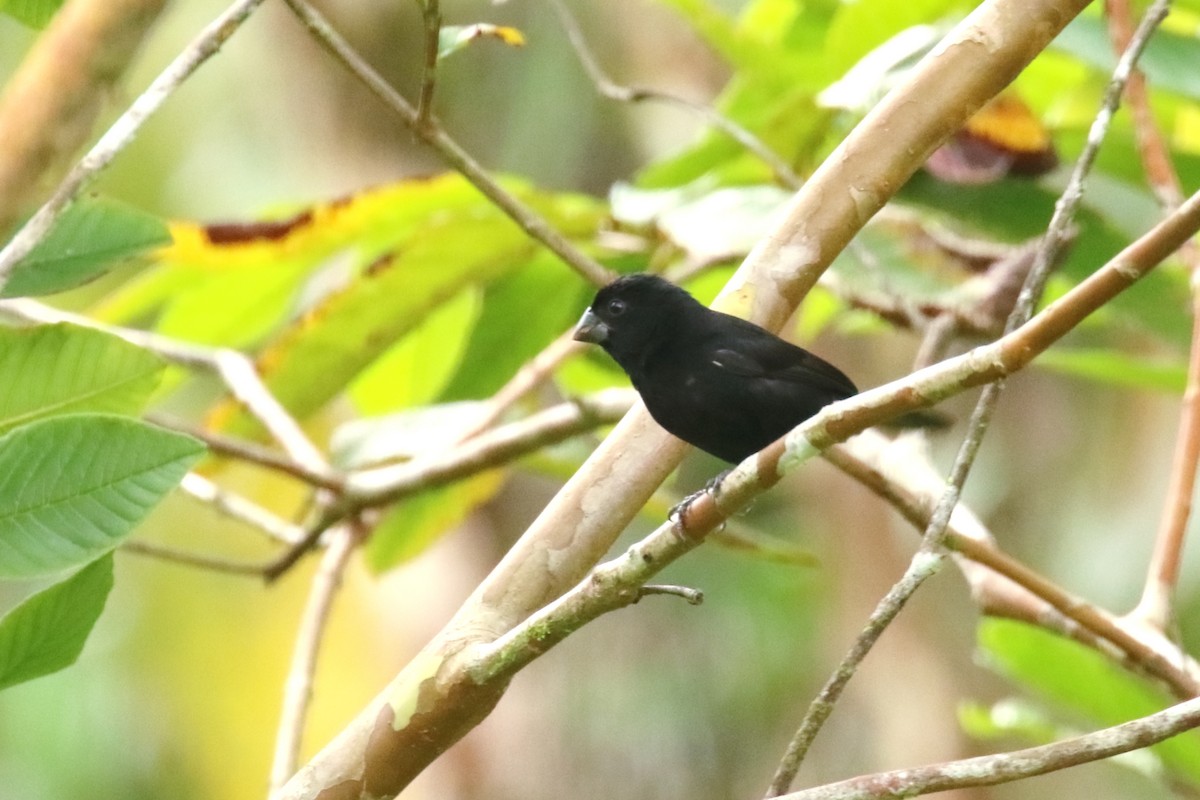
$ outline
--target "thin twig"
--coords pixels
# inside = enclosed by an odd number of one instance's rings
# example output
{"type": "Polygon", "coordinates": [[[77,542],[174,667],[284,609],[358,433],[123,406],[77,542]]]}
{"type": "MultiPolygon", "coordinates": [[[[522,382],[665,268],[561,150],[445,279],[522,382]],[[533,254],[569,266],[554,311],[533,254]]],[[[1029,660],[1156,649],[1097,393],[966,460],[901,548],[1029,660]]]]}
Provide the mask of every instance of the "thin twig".
{"type": "Polygon", "coordinates": [[[0,252],[0,290],[6,284],[14,269],[48,234],[58,217],[134,137],[144,123],[198,67],[214,54],[260,4],[263,0],[237,0],[199,33],[124,112],[67,175],[44,205],[29,219],[0,252]]]}
{"type": "Polygon", "coordinates": [[[882,634],[924,582],[939,571],[944,561],[943,547],[952,513],[957,505],[963,486],[973,464],[1001,389],[1002,380],[987,385],[973,412],[966,434],[957,454],[950,477],[925,529],[920,547],[903,575],[878,604],[850,649],[840,662],[809,706],[799,727],[780,761],[765,796],[771,798],[787,792],[812,744],[858,667],[882,634]]]}
{"type": "MultiPolygon", "coordinates": [[[[1103,653],[1112,657],[1114,648],[1122,654],[1126,663],[1161,681],[1175,696],[1184,699],[1200,694],[1200,668],[1174,643],[1139,626],[1123,621],[1077,596],[998,549],[978,521],[961,506],[954,511],[945,544],[955,552],[1017,586],[1039,603],[1027,609],[1023,617],[1051,629],[1070,634],[1075,630],[1087,631],[1091,636],[1080,640],[1094,648],[1099,638],[1112,646],[1103,653]],[[1069,623],[1061,624],[1052,618],[1051,609],[1069,623]]],[[[869,431],[822,453],[826,460],[891,504],[912,525],[923,531],[927,527],[943,481],[929,467],[908,459],[895,464],[891,444],[880,434],[869,431]]]]}
{"type": "Polygon", "coordinates": [[[303,538],[304,533],[301,528],[284,520],[261,506],[237,494],[224,489],[207,478],[193,472],[185,475],[181,482],[181,490],[198,500],[211,506],[221,514],[246,524],[263,533],[273,540],[281,543],[293,545],[303,538]]]}
{"type": "Polygon", "coordinates": [[[340,62],[408,126],[423,141],[435,150],[452,168],[460,173],[529,235],[544,245],[581,276],[596,286],[603,286],[611,281],[612,275],[607,269],[575,247],[538,213],[505,190],[447,134],[433,117],[423,125],[418,125],[417,111],[351,47],[317,10],[304,0],[285,0],[292,12],[321,45],[340,62]]]}
{"type": "MultiPolygon", "coordinates": [[[[922,543],[905,574],[877,606],[864,629],[811,704],[797,732],[789,744],[765,795],[772,798],[787,793],[810,747],[853,674],[883,632],[921,585],[941,567],[947,527],[1004,386],[1003,378],[987,384],[977,402],[944,491],[922,537],[922,543]]],[[[1166,14],[1167,3],[1160,0],[1148,10],[1129,47],[1119,61],[1098,112],[1090,128],[1087,141],[1054,212],[1004,331],[1009,335],[1030,319],[1061,249],[1069,239],[1075,211],[1081,201],[1086,180],[1120,99],[1124,85],[1148,40],[1166,14]]]]}
{"type": "Polygon", "coordinates": [[[490,428],[520,399],[545,382],[554,371],[566,360],[583,352],[585,346],[573,339],[573,328],[560,335],[518,370],[487,402],[484,410],[459,437],[459,442],[468,440],[490,428]]]}
{"type": "Polygon", "coordinates": [[[140,541],[127,541],[121,545],[121,551],[215,572],[262,577],[262,564],[239,561],[181,550],[158,544],[140,541]]]}
{"type": "Polygon", "coordinates": [[[255,464],[280,473],[292,476],[311,486],[339,492],[344,489],[344,478],[333,471],[315,471],[275,451],[255,442],[222,434],[164,415],[151,413],[146,416],[148,420],[158,425],[185,433],[204,442],[212,453],[255,464]]]}
{"type": "MultiPolygon", "coordinates": [[[[1193,328],[1186,386],[1180,408],[1180,418],[1168,488],[1142,595],[1131,616],[1161,631],[1167,631],[1173,618],[1173,598],[1178,579],[1200,456],[1200,247],[1193,239],[1179,252],[1192,277],[1192,306],[1193,328]]],[[[1164,209],[1173,210],[1183,201],[1182,185],[1171,159],[1169,148],[1150,107],[1147,83],[1143,72],[1134,70],[1125,89],[1140,158],[1149,183],[1164,209]]],[[[1133,37],[1131,9],[1127,0],[1107,0],[1110,39],[1116,51],[1125,51],[1133,37]]]]}
{"type": "Polygon", "coordinates": [[[330,543],[309,588],[309,596],[302,616],[284,689],[284,699],[270,776],[270,792],[273,797],[294,773],[297,767],[305,724],[311,699],[317,659],[333,603],[349,560],[363,534],[357,521],[352,520],[330,532],[330,543]]]}
{"type": "Polygon", "coordinates": [[[425,59],[422,71],[422,78],[416,114],[415,125],[418,129],[426,127],[432,115],[432,106],[436,84],[439,50],[439,42],[442,22],[439,6],[439,0],[415,0],[421,10],[424,23],[424,51],[425,59]]]}
{"type": "Polygon", "coordinates": [[[1200,699],[1193,699],[1148,716],[1108,728],[1050,744],[1014,751],[860,777],[796,792],[785,796],[784,800],[879,800],[883,798],[906,798],[942,791],[1006,783],[1112,757],[1119,754],[1148,747],[1200,726],[1200,699]]]}
{"type": "Polygon", "coordinates": [[[691,605],[699,605],[703,603],[704,595],[702,590],[689,587],[674,585],[648,584],[641,587],[639,591],[639,597],[655,595],[667,595],[680,597],[691,605]]]}
{"type": "Polygon", "coordinates": [[[709,105],[692,101],[664,91],[638,87],[629,87],[618,84],[608,77],[593,54],[576,20],[561,0],[550,0],[581,63],[597,90],[602,96],[619,102],[632,103],[651,101],[677,106],[699,116],[708,125],[722,132],[761,160],[774,172],[781,184],[795,191],[804,181],[785,161],[752,132],[717,111],[709,105]]]}
{"type": "Polygon", "coordinates": [[[266,568],[267,577],[272,580],[287,571],[314,545],[325,530],[337,521],[363,509],[391,503],[414,493],[444,485],[492,467],[498,466],[601,425],[615,422],[628,411],[634,400],[633,390],[606,390],[589,397],[567,402],[481,434],[449,450],[419,457],[402,464],[356,473],[348,477],[344,501],[327,509],[325,514],[314,523],[308,534],[266,568]]]}

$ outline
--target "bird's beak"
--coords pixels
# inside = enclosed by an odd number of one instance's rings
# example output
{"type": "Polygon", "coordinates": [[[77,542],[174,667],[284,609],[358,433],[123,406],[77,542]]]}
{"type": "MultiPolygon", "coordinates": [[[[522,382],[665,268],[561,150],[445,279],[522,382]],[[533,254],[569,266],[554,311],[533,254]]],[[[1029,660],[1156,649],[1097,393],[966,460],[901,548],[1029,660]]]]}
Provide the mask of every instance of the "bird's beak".
{"type": "Polygon", "coordinates": [[[608,338],[610,332],[609,328],[589,307],[584,313],[577,325],[573,336],[574,340],[598,344],[603,344],[608,338]]]}

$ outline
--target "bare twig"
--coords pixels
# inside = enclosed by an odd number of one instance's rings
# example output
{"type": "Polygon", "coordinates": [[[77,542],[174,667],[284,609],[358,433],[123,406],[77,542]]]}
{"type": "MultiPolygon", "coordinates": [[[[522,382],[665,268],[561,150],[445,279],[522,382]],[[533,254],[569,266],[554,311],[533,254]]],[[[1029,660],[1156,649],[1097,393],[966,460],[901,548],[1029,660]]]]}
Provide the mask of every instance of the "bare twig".
{"type": "Polygon", "coordinates": [[[174,418],[152,413],[146,416],[148,420],[162,426],[185,433],[204,442],[210,451],[216,454],[255,464],[296,478],[311,486],[339,492],[344,489],[344,479],[331,470],[315,471],[275,451],[255,442],[218,433],[174,418]]]}
{"type": "Polygon", "coordinates": [[[1200,699],[1192,699],[1146,717],[1055,743],[1009,752],[861,777],[796,792],[785,796],[785,800],[878,800],[882,798],[905,798],[954,789],[1001,784],[1100,760],[1156,744],[1200,725],[1200,699]]]}
{"type": "Polygon", "coordinates": [[[703,591],[689,587],[673,585],[646,584],[639,589],[639,597],[654,595],[667,595],[680,597],[685,600],[691,605],[700,605],[704,599],[703,591]]]}
{"type": "MultiPolygon", "coordinates": [[[[1192,274],[1192,305],[1193,327],[1187,382],[1180,410],[1180,420],[1169,484],[1141,599],[1130,616],[1165,632],[1172,621],[1173,596],[1178,579],[1200,456],[1200,247],[1193,239],[1182,248],[1180,254],[1192,274]]],[[[1150,108],[1147,84],[1142,72],[1135,70],[1130,76],[1126,91],[1143,170],[1161,205],[1169,211],[1183,202],[1182,184],[1172,163],[1169,149],[1150,108]]],[[[1131,9],[1127,0],[1107,0],[1110,37],[1118,53],[1127,49],[1133,37],[1131,9]]]]}
{"type": "MultiPolygon", "coordinates": [[[[1075,637],[1095,648],[1104,640],[1112,646],[1101,650],[1110,657],[1117,649],[1128,665],[1161,681],[1175,696],[1184,699],[1200,694],[1200,668],[1172,642],[1142,627],[1128,624],[1065,589],[999,550],[978,521],[960,506],[953,513],[945,542],[948,548],[1016,586],[1038,604],[1027,603],[1021,618],[1073,637],[1079,631],[1086,631],[1088,636],[1075,637]]],[[[845,443],[831,448],[822,454],[828,461],[890,503],[912,525],[923,531],[928,525],[943,482],[929,467],[916,466],[911,459],[894,464],[889,442],[880,434],[869,431],[845,443]]]]}
{"type": "Polygon", "coordinates": [[[134,137],[142,125],[182,83],[230,37],[263,0],[237,0],[197,35],[113,124],[84,157],[67,175],[48,200],[22,227],[0,252],[0,289],[4,286],[17,265],[49,232],[57,218],[134,137]]]}
{"type": "MultiPolygon", "coordinates": [[[[1126,99],[1134,124],[1134,131],[1142,164],[1150,185],[1164,208],[1174,208],[1183,202],[1184,196],[1178,175],[1172,164],[1169,148],[1155,120],[1150,105],[1148,88],[1144,73],[1136,69],[1130,75],[1125,89],[1126,99]]],[[[1135,34],[1129,0],[1105,0],[1111,42],[1118,56],[1129,48],[1135,34]]]]}
{"type": "Polygon", "coordinates": [[[198,500],[212,506],[215,510],[226,516],[244,523],[264,533],[273,540],[287,544],[296,544],[303,536],[303,531],[298,527],[286,521],[259,505],[239,495],[224,489],[208,479],[194,472],[186,474],[181,483],[181,489],[198,500]]]}
{"type": "Polygon", "coordinates": [[[615,101],[629,103],[651,101],[677,106],[697,115],[708,125],[724,133],[769,166],[783,185],[791,189],[798,189],[803,181],[790,165],[750,131],[717,111],[709,105],[692,101],[664,91],[646,88],[622,86],[614,82],[605,73],[592,52],[576,20],[561,0],[550,0],[582,65],[600,94],[615,101]]]}
{"type": "Polygon", "coordinates": [[[270,776],[270,795],[275,796],[295,771],[301,747],[304,728],[310,702],[317,659],[333,602],[349,560],[363,534],[357,521],[352,520],[331,530],[330,543],[310,586],[308,599],[301,620],[285,685],[285,694],[270,776]]]}
{"type": "Polygon", "coordinates": [[[583,351],[584,346],[572,338],[573,330],[568,330],[554,340],[515,373],[509,381],[489,399],[483,412],[460,436],[459,441],[471,439],[489,428],[521,398],[546,381],[553,372],[565,361],[583,351]]]}
{"type": "Polygon", "coordinates": [[[445,132],[433,117],[423,125],[419,125],[417,111],[351,47],[317,10],[304,0],[284,0],[291,10],[317,41],[363,83],[423,141],[439,153],[450,166],[460,173],[533,238],[544,245],[581,276],[597,286],[604,286],[611,280],[612,274],[600,264],[575,247],[534,210],[506,191],[445,132]]]}
{"type": "Polygon", "coordinates": [[[121,545],[121,551],[202,569],[209,571],[262,577],[262,564],[256,563],[244,562],[180,550],[162,545],[139,541],[127,541],[121,545]]]}
{"type": "Polygon", "coordinates": [[[500,465],[603,424],[615,422],[629,409],[634,399],[633,390],[607,390],[590,397],[567,402],[479,435],[450,450],[416,458],[406,463],[357,473],[349,477],[343,502],[329,509],[313,526],[305,537],[267,567],[266,574],[272,580],[290,569],[334,522],[365,508],[391,503],[416,492],[447,484],[491,467],[500,465]]]}
{"type": "Polygon", "coordinates": [[[419,129],[425,127],[430,120],[435,89],[439,54],[439,41],[442,22],[439,6],[439,0],[417,0],[424,22],[424,50],[425,60],[423,65],[421,86],[416,110],[415,127],[419,129]]]}
{"type": "Polygon", "coordinates": [[[944,559],[943,548],[952,514],[958,503],[964,483],[973,465],[1000,392],[1002,380],[987,385],[973,412],[966,434],[957,454],[950,476],[924,531],[921,545],[904,574],[877,605],[864,628],[810,705],[797,732],[787,747],[768,788],[766,798],[775,797],[787,792],[812,744],[856,670],[882,634],[924,582],[941,569],[944,559]]]}

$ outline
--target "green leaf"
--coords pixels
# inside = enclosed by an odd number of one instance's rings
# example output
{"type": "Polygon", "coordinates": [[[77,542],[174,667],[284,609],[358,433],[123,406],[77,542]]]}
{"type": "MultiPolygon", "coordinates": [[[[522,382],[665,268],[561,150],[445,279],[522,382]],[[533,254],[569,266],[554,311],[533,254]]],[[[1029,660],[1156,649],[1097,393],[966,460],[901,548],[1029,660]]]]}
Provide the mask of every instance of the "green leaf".
{"type": "MultiPolygon", "coordinates": [[[[1151,714],[1171,705],[1175,702],[1156,686],[1124,670],[1094,650],[1038,628],[1008,620],[985,618],[978,627],[978,642],[988,665],[1013,680],[1037,691],[1041,696],[1102,726],[1110,726],[1151,714]]],[[[1170,739],[1149,749],[1180,780],[1200,788],[1200,733],[1193,731],[1170,739]]]]}
{"type": "Polygon", "coordinates": [[[70,577],[28,598],[0,620],[0,689],[58,671],[74,663],[103,608],[113,584],[112,554],[96,560],[70,577]]]}
{"type": "MultiPolygon", "coordinates": [[[[1200,62],[1200,40],[1193,35],[1184,35],[1167,30],[1158,30],[1150,40],[1138,64],[1152,86],[1177,92],[1193,99],[1200,99],[1200,76],[1194,66],[1200,62]]],[[[1052,47],[1067,52],[1101,72],[1107,77],[1114,68],[1116,62],[1105,21],[1097,15],[1081,15],[1071,22],[1053,42],[1052,47]]]]}
{"type": "Polygon", "coordinates": [[[115,548],[178,482],[205,450],[196,439],[123,417],[97,414],[79,414],[46,419],[17,428],[0,438],[0,578],[45,576],[86,563],[115,548]]]}
{"type": "MultiPolygon", "coordinates": [[[[327,295],[264,351],[258,361],[268,387],[293,412],[302,418],[322,407],[396,343],[464,289],[486,286],[527,264],[540,247],[512,221],[480,198],[473,206],[434,213],[399,248],[379,258],[345,286],[327,295]]],[[[517,187],[517,193],[546,216],[566,236],[590,235],[598,220],[598,204],[573,196],[536,193],[517,187]]],[[[211,419],[214,426],[245,435],[255,435],[260,427],[231,402],[220,405],[211,419]]]]}
{"type": "Polygon", "coordinates": [[[158,357],[110,334],[70,325],[60,324],[21,329],[0,328],[0,386],[6,387],[0,394],[0,434],[20,425],[51,416],[84,411],[132,414],[140,410],[159,381],[164,365],[158,357]]]}
{"type": "Polygon", "coordinates": [[[415,557],[456,525],[462,522],[473,509],[490,499],[498,490],[503,481],[503,470],[492,470],[449,485],[428,490],[405,499],[386,515],[368,541],[365,552],[367,563],[374,571],[381,573],[415,557]]]}
{"type": "Polygon", "coordinates": [[[170,236],[165,225],[159,218],[113,200],[98,198],[85,198],[78,201],[65,212],[45,239],[28,255],[17,264],[11,278],[0,294],[7,297],[51,294],[73,288],[97,277],[116,261],[134,256],[151,248],[169,243],[170,236]]]}
{"type": "Polygon", "coordinates": [[[0,11],[6,13],[24,24],[34,28],[43,28],[63,4],[63,0],[0,0],[0,11]]]}
{"type": "Polygon", "coordinates": [[[456,371],[440,397],[442,401],[485,398],[490,396],[508,381],[520,367],[575,322],[582,308],[583,294],[592,292],[590,288],[581,289],[579,281],[550,254],[542,251],[528,265],[488,287],[484,295],[483,307],[464,352],[456,363],[456,371]]]}
{"type": "Polygon", "coordinates": [[[350,386],[350,394],[363,414],[374,415],[431,402],[436,398],[453,374],[465,348],[479,313],[481,291],[472,285],[435,309],[413,330],[359,375],[350,386]]]}

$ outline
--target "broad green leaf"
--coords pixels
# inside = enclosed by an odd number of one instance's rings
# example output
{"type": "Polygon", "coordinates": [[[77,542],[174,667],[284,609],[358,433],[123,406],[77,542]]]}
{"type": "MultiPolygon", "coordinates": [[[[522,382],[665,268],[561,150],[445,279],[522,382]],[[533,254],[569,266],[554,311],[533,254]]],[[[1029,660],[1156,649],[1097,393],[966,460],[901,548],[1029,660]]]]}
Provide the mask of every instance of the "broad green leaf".
{"type": "MultiPolygon", "coordinates": [[[[1176,92],[1193,99],[1200,99],[1200,75],[1194,67],[1200,60],[1200,39],[1166,30],[1158,30],[1150,40],[1139,62],[1139,67],[1146,75],[1151,86],[1176,92]]],[[[1097,15],[1081,15],[1071,22],[1053,42],[1052,47],[1069,53],[1107,75],[1113,70],[1116,62],[1105,21],[1097,15]]]]}
{"type": "Polygon", "coordinates": [[[39,421],[17,428],[0,438],[0,577],[34,577],[52,574],[83,564],[115,548],[180,480],[205,449],[196,439],[131,419],[103,414],[74,414],[39,421]]]}
{"type": "Polygon", "coordinates": [[[51,294],[75,287],[97,277],[117,261],[128,258],[169,242],[170,236],[165,225],[159,218],[113,200],[93,197],[79,200],[62,215],[49,234],[31,253],[19,262],[0,295],[7,297],[51,294]]]}
{"type": "Polygon", "coordinates": [[[0,0],[0,11],[9,15],[28,26],[35,28],[42,28],[47,24],[63,3],[63,0],[0,0]]]}
{"type": "MultiPolygon", "coordinates": [[[[986,619],[980,623],[977,634],[979,646],[988,665],[1007,677],[1034,690],[1044,698],[1101,726],[1110,726],[1159,711],[1175,702],[1156,686],[1126,671],[1092,649],[1037,628],[1010,620],[986,619]]],[[[1150,750],[1181,780],[1200,788],[1200,732],[1189,732],[1155,746],[1150,750]]]]}
{"type": "Polygon", "coordinates": [[[848,69],[873,49],[913,26],[938,23],[953,12],[966,10],[967,6],[959,0],[915,0],[911,2],[897,3],[890,0],[863,0],[855,3],[842,3],[825,39],[825,52],[830,67],[840,73],[848,69]]]}
{"type": "Polygon", "coordinates": [[[159,381],[164,365],[158,357],[115,336],[81,327],[59,324],[20,329],[0,328],[0,385],[6,388],[0,392],[0,433],[35,420],[61,414],[86,411],[133,414],[140,410],[159,381]]]}
{"type": "Polygon", "coordinates": [[[1068,348],[1055,347],[1040,355],[1035,362],[1038,366],[1070,375],[1100,382],[1126,387],[1181,393],[1186,385],[1186,365],[1179,363],[1147,362],[1144,357],[1132,356],[1109,350],[1068,348]]]}
{"type": "Polygon", "coordinates": [[[171,337],[214,346],[243,347],[260,342],[268,332],[276,328],[294,307],[298,288],[306,276],[307,268],[284,262],[267,263],[256,269],[223,272],[206,275],[171,298],[158,322],[157,331],[171,337]]]}
{"type": "Polygon", "coordinates": [[[357,377],[349,387],[350,396],[363,414],[374,415],[431,402],[438,396],[457,368],[480,311],[482,293],[476,287],[470,286],[431,312],[426,319],[357,377]]]}
{"type": "Polygon", "coordinates": [[[112,557],[110,553],[82,568],[72,576],[28,598],[0,620],[0,689],[58,671],[74,663],[103,608],[113,584],[112,557]]]}
{"type": "Polygon", "coordinates": [[[543,252],[536,255],[528,265],[489,286],[484,296],[482,311],[473,329],[465,351],[456,363],[456,371],[439,398],[443,401],[488,398],[509,380],[518,369],[576,321],[583,305],[575,299],[591,292],[590,287],[582,287],[574,275],[563,268],[551,254],[543,252]]]}
{"type": "Polygon", "coordinates": [[[663,0],[663,4],[674,9],[686,20],[693,31],[726,60],[734,65],[753,59],[753,50],[738,36],[735,21],[711,0],[663,0]]]}
{"type": "MultiPolygon", "coordinates": [[[[483,287],[527,263],[540,246],[489,204],[480,200],[476,207],[432,216],[398,251],[381,258],[343,288],[330,294],[272,343],[260,357],[259,364],[268,386],[291,411],[304,418],[342,391],[362,371],[425,320],[436,309],[469,286],[483,287]]],[[[535,195],[525,192],[525,199],[535,205],[561,231],[570,237],[591,234],[598,219],[597,203],[568,196],[535,195]]],[[[211,423],[250,435],[259,429],[233,403],[225,403],[216,410],[211,423]]]]}
{"type": "Polygon", "coordinates": [[[382,520],[368,541],[365,552],[367,564],[377,573],[381,573],[417,556],[453,527],[463,521],[475,508],[489,500],[501,486],[504,474],[502,470],[492,470],[449,485],[428,490],[404,499],[382,520]]]}

